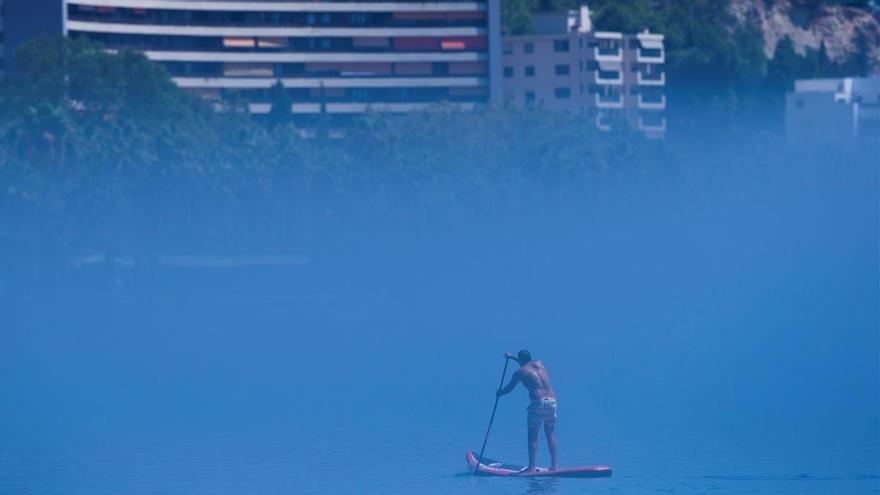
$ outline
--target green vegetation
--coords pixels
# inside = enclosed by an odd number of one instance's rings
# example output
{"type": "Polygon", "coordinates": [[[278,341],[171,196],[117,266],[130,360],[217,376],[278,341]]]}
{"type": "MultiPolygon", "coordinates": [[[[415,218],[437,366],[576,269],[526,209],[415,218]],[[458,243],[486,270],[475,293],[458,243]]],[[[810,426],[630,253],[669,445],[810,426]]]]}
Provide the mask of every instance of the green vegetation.
{"type": "MultiPolygon", "coordinates": [[[[303,137],[297,119],[282,111],[254,118],[233,104],[222,114],[175,86],[162,68],[133,51],[109,54],[87,41],[45,37],[26,46],[17,54],[22,76],[7,80],[0,95],[0,244],[11,242],[33,245],[64,245],[74,243],[149,245],[151,239],[166,239],[169,228],[192,237],[195,244],[240,237],[243,230],[259,236],[308,236],[330,217],[336,226],[381,225],[425,219],[441,211],[444,219],[502,210],[514,205],[569,195],[582,195],[609,184],[640,183],[668,159],[661,143],[646,143],[641,136],[624,133],[599,137],[592,121],[574,116],[500,108],[477,112],[461,112],[440,106],[429,112],[400,116],[376,113],[348,122],[345,139],[332,138],[330,116],[317,117],[307,128],[318,137],[303,137]],[[654,167],[643,167],[650,157],[654,167]]],[[[276,87],[274,101],[289,108],[290,100],[276,87]]]]}
{"type": "MultiPolygon", "coordinates": [[[[328,228],[351,235],[363,229],[397,229],[413,236],[439,222],[450,223],[476,217],[521,216],[563,204],[567,210],[592,197],[638,198],[673,183],[686,187],[739,176],[742,163],[749,163],[751,172],[770,168],[782,148],[779,137],[741,121],[706,122],[712,112],[680,113],[667,141],[648,141],[636,132],[599,133],[591,120],[581,116],[499,107],[464,113],[440,105],[427,112],[406,115],[370,114],[345,121],[345,138],[332,137],[339,123],[323,113],[305,123],[283,110],[254,118],[237,102],[227,102],[227,111],[217,113],[210,105],[175,86],[163,68],[135,52],[105,53],[99,45],[61,37],[40,39],[22,47],[17,56],[20,75],[5,80],[0,88],[0,245],[32,249],[91,249],[148,250],[172,239],[194,249],[248,245],[284,249],[286,243],[317,237],[328,228]]],[[[747,72],[758,70],[728,53],[717,60],[744,73],[731,87],[753,88],[747,72]]],[[[778,59],[765,70],[783,75],[801,67],[783,42],[778,59]]],[[[710,77],[709,50],[695,47],[690,64],[703,66],[710,77]]],[[[276,108],[290,108],[289,96],[277,85],[271,93],[276,108]]]]}

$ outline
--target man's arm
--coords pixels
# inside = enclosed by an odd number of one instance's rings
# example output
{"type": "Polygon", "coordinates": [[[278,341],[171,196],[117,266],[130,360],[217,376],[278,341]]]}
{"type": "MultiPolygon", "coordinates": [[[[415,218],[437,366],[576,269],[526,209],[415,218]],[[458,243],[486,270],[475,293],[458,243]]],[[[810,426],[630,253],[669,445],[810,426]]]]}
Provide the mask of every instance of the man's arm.
{"type": "Polygon", "coordinates": [[[496,392],[496,396],[501,397],[499,396],[505,395],[511,392],[520,381],[520,376],[518,371],[514,372],[508,385],[501,389],[496,392]]]}

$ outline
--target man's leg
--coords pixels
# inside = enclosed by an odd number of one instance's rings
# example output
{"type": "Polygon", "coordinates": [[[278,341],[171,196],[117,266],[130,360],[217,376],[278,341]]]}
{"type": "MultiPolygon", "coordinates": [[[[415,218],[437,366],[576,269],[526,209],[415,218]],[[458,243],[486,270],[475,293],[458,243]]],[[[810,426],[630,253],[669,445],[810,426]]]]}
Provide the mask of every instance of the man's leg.
{"type": "Polygon", "coordinates": [[[531,471],[535,469],[536,465],[536,456],[538,445],[538,436],[540,429],[540,424],[536,426],[528,425],[528,448],[529,462],[527,471],[531,471]]]}
{"type": "Polygon", "coordinates": [[[554,470],[558,468],[557,450],[557,441],[555,431],[555,422],[548,422],[544,424],[545,433],[551,458],[551,464],[550,469],[554,470]]]}

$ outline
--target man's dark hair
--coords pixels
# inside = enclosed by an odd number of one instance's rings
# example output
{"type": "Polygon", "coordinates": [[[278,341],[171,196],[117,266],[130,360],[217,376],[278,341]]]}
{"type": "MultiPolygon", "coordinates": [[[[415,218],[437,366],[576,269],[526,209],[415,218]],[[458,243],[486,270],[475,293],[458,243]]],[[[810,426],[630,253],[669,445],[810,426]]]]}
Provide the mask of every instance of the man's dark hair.
{"type": "Polygon", "coordinates": [[[531,361],[531,354],[529,350],[527,350],[523,349],[518,352],[518,361],[521,362],[527,362],[531,361]]]}

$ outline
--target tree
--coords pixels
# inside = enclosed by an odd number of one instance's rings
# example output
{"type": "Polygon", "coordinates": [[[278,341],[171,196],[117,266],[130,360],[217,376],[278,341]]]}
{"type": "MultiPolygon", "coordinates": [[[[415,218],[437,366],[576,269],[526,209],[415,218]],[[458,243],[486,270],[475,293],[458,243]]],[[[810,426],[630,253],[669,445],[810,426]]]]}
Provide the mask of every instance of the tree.
{"type": "Polygon", "coordinates": [[[595,15],[595,24],[600,30],[617,31],[628,33],[639,32],[646,28],[656,32],[660,31],[665,22],[655,9],[645,0],[635,0],[628,2],[610,2],[596,8],[595,15]]]}
{"type": "Polygon", "coordinates": [[[874,67],[872,67],[871,50],[870,44],[865,32],[861,30],[857,32],[853,41],[854,49],[845,65],[849,75],[860,76],[866,76],[874,67]]]}
{"type": "Polygon", "coordinates": [[[271,108],[267,120],[268,124],[272,127],[279,125],[289,124],[292,120],[292,101],[288,91],[280,79],[270,88],[270,98],[271,108]]]}
{"type": "Polygon", "coordinates": [[[775,48],[773,57],[768,64],[766,87],[776,93],[782,93],[790,89],[793,81],[801,72],[803,65],[803,59],[796,53],[793,41],[787,36],[778,42],[775,48]]]}
{"type": "Polygon", "coordinates": [[[531,12],[525,0],[503,0],[502,5],[502,29],[505,34],[517,35],[531,33],[533,29],[533,20],[531,12]]]}

